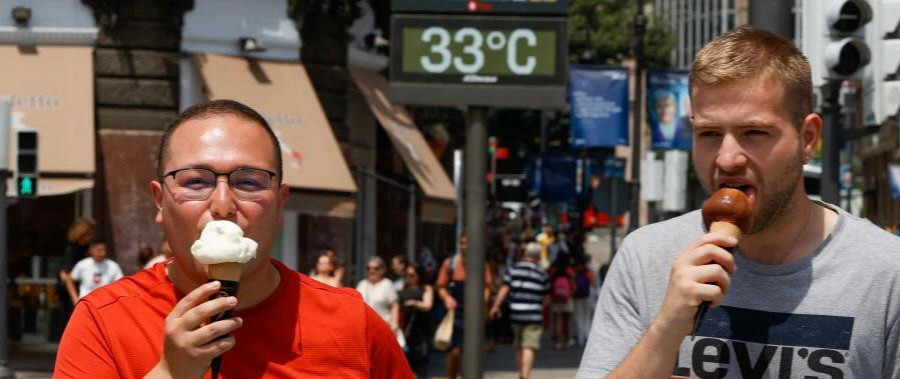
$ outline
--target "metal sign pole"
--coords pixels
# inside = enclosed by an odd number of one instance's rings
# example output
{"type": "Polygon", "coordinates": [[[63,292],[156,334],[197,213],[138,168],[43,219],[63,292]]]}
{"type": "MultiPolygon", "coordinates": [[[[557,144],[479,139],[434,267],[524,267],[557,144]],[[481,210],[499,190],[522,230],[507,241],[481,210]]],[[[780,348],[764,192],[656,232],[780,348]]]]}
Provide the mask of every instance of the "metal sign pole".
{"type": "Polygon", "coordinates": [[[485,236],[485,210],[487,201],[485,179],[487,161],[487,144],[486,121],[487,107],[469,107],[468,128],[466,135],[465,200],[466,236],[469,243],[465,257],[465,268],[466,272],[464,308],[463,373],[464,378],[480,378],[483,374],[484,346],[484,300],[482,295],[485,288],[485,279],[484,274],[486,245],[485,236]]]}
{"type": "Polygon", "coordinates": [[[11,118],[11,102],[3,100],[0,104],[0,283],[3,287],[0,291],[0,379],[13,378],[15,373],[8,367],[9,358],[7,320],[8,305],[6,292],[8,279],[7,228],[7,200],[6,196],[7,190],[7,177],[9,172],[8,155],[8,141],[11,118]]]}
{"type": "Polygon", "coordinates": [[[631,137],[632,141],[631,162],[632,166],[631,175],[631,201],[628,232],[636,230],[639,226],[640,210],[640,177],[642,130],[643,121],[642,110],[643,98],[643,55],[644,45],[643,40],[645,29],[646,20],[643,12],[644,0],[637,0],[637,13],[635,17],[634,24],[636,42],[634,51],[635,61],[635,95],[633,109],[633,120],[631,137]]]}
{"type": "Polygon", "coordinates": [[[454,152],[454,170],[453,177],[455,190],[456,218],[455,242],[454,243],[456,253],[459,253],[459,241],[463,233],[463,227],[464,223],[463,218],[464,212],[463,195],[464,191],[463,174],[463,151],[457,148],[454,152]]]}

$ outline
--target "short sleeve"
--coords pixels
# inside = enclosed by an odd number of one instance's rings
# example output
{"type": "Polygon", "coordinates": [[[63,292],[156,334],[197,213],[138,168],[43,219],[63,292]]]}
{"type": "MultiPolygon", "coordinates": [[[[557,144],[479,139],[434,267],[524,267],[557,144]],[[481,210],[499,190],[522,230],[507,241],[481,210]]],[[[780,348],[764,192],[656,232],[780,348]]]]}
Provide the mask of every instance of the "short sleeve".
{"type": "Polygon", "coordinates": [[[77,281],[82,281],[83,279],[81,278],[83,274],[85,265],[82,262],[84,261],[80,261],[76,264],[75,264],[70,273],[72,280],[77,281]]]}
{"type": "Polygon", "coordinates": [[[366,318],[367,342],[369,348],[370,378],[413,378],[413,376],[404,354],[397,342],[397,338],[380,316],[379,316],[369,307],[365,306],[366,318]]]}
{"type": "Polygon", "coordinates": [[[384,286],[386,293],[386,299],[388,304],[390,304],[398,301],[398,294],[392,282],[388,279],[384,279],[384,286]]]}
{"type": "Polygon", "coordinates": [[[640,311],[637,295],[641,274],[627,237],[611,264],[608,277],[600,293],[589,337],[576,378],[595,378],[604,377],[616,368],[642,336],[644,331],[640,317],[640,311]]]}
{"type": "Polygon", "coordinates": [[[439,287],[446,287],[449,283],[450,278],[449,277],[449,270],[450,258],[446,258],[443,262],[440,267],[437,279],[435,284],[439,287]]]}
{"type": "Polygon", "coordinates": [[[112,281],[115,281],[122,278],[123,277],[123,273],[120,266],[116,263],[112,261],[114,270],[113,274],[112,281]]]}
{"type": "Polygon", "coordinates": [[[111,350],[96,318],[96,312],[91,304],[81,300],[76,305],[59,344],[53,378],[106,378],[121,377],[116,368],[111,350]]]}
{"type": "Polygon", "coordinates": [[[510,271],[512,267],[507,267],[504,271],[502,278],[502,280],[503,284],[507,285],[511,285],[512,280],[510,271]]]}

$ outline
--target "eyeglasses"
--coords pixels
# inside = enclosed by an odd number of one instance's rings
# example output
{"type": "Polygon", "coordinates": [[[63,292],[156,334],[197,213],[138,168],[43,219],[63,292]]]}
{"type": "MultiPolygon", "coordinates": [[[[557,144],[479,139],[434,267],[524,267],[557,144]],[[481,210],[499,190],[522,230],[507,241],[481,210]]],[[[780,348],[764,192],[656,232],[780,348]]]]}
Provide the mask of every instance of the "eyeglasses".
{"type": "Polygon", "coordinates": [[[202,168],[185,168],[168,172],[161,177],[160,182],[171,176],[175,185],[172,193],[186,200],[200,201],[208,199],[217,186],[217,177],[222,176],[227,176],[229,186],[236,198],[247,201],[255,201],[260,199],[273,187],[272,183],[277,174],[267,170],[252,168],[239,168],[229,172],[221,173],[202,168]]]}
{"type": "Polygon", "coordinates": [[[380,267],[378,266],[367,266],[367,270],[370,271],[375,271],[380,270],[380,267]]]}

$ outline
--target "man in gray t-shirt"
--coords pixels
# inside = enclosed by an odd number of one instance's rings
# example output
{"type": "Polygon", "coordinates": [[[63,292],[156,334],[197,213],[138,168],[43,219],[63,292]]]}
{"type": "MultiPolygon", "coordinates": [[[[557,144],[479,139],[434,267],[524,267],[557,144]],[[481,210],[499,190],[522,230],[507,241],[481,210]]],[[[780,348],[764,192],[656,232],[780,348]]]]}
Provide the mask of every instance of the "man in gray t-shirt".
{"type": "MultiPolygon", "coordinates": [[[[749,260],[736,249],[735,262],[738,269],[721,306],[709,310],[693,340],[689,335],[683,338],[670,376],[710,378],[790,378],[808,376],[823,378],[867,378],[900,376],[898,349],[900,326],[900,240],[865,221],[840,211],[840,217],[830,237],[815,251],[800,260],[782,265],[762,265],[749,260]]],[[[651,325],[660,309],[665,293],[669,270],[678,254],[677,246],[685,246],[705,232],[699,211],[643,228],[626,238],[610,270],[600,297],[594,324],[579,372],[578,378],[600,378],[615,368],[651,325]]]]}
{"type": "Polygon", "coordinates": [[[709,378],[900,378],[898,344],[900,340],[900,239],[829,204],[808,200],[802,180],[802,166],[815,153],[823,125],[811,106],[811,76],[808,62],[786,39],[751,27],[741,27],[714,40],[699,52],[691,68],[692,121],[694,125],[693,164],[699,181],[709,193],[724,187],[737,188],[746,194],[755,212],[741,239],[708,232],[699,211],[637,230],[626,238],[613,262],[599,299],[593,326],[577,378],[649,378],[690,377],[709,378]],[[694,338],[690,336],[694,316],[704,300],[712,304],[694,338]]]}

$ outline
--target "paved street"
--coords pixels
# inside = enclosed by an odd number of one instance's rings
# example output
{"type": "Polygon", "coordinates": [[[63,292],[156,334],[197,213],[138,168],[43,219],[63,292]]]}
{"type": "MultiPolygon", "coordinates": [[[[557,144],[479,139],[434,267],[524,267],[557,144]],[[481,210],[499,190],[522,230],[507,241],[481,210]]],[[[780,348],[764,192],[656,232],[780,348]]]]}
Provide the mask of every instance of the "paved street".
{"type": "MultiPolygon", "coordinates": [[[[577,347],[564,350],[555,350],[546,332],[542,342],[543,350],[539,351],[532,377],[534,379],[568,379],[573,378],[582,355],[582,349],[577,347]]],[[[56,345],[48,344],[45,345],[13,346],[10,363],[11,367],[16,371],[15,377],[19,379],[50,379],[56,345]]],[[[484,378],[497,379],[514,379],[518,378],[516,371],[515,362],[511,345],[499,345],[494,351],[485,353],[485,373],[484,378]]],[[[435,353],[431,358],[431,363],[429,371],[433,378],[446,378],[443,353],[435,353]]]]}
{"type": "MultiPolygon", "coordinates": [[[[532,373],[532,379],[570,379],[574,377],[583,352],[582,348],[576,347],[560,350],[554,349],[549,337],[549,333],[545,331],[542,341],[542,349],[538,352],[535,364],[535,368],[532,373]]],[[[514,379],[518,378],[512,345],[499,345],[494,351],[486,353],[484,359],[485,373],[484,378],[497,379],[514,379]]],[[[447,378],[444,364],[444,353],[437,353],[431,356],[429,374],[434,378],[447,378]]]]}
{"type": "Polygon", "coordinates": [[[55,360],[56,344],[22,345],[14,343],[10,345],[10,366],[15,372],[16,379],[47,379],[51,378],[52,367],[55,360]]]}

